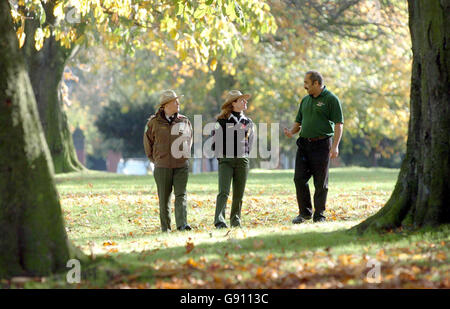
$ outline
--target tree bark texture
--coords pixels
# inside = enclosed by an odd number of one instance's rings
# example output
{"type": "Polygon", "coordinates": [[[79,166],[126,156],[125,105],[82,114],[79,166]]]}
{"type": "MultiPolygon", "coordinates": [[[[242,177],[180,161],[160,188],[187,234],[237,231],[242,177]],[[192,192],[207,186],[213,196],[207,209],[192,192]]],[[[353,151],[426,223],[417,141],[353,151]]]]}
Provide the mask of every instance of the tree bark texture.
{"type": "Polygon", "coordinates": [[[409,24],[412,40],[413,62],[410,101],[410,118],[406,157],[403,162],[394,191],[386,205],[376,214],[354,228],[361,233],[367,229],[382,230],[396,228],[401,226],[416,228],[427,226],[434,226],[450,222],[450,166],[449,157],[450,135],[450,116],[449,112],[450,96],[450,24],[449,20],[450,0],[409,0],[409,24]]]}
{"type": "MultiPolygon", "coordinates": [[[[27,20],[26,26],[26,30],[28,37],[23,48],[31,82],[34,92],[38,108],[40,119],[53,162],[55,173],[62,173],[83,170],[83,166],[78,160],[70,131],[66,114],[63,109],[62,100],[59,94],[60,84],[63,77],[63,72],[67,61],[70,56],[71,51],[64,48],[60,44],[53,36],[45,40],[44,44],[41,50],[37,51],[34,46],[35,44],[33,37],[35,31],[39,25],[37,18],[33,20],[27,20]]],[[[44,5],[48,23],[54,23],[53,9],[55,2],[51,1],[44,5]]]]}
{"type": "Polygon", "coordinates": [[[8,1],[0,1],[0,278],[21,275],[47,275],[65,267],[70,254],[58,196],[53,179],[53,167],[40,122],[35,99],[23,57],[18,47],[18,42],[13,27],[8,1]]]}

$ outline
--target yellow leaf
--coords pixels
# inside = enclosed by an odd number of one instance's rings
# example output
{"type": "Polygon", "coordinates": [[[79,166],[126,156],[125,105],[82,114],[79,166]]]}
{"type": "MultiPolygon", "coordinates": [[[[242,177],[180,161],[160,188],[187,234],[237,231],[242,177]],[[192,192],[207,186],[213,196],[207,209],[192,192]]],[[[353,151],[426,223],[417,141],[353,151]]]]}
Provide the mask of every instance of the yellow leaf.
{"type": "Polygon", "coordinates": [[[215,71],[217,66],[217,59],[215,58],[211,60],[210,67],[212,71],[215,71]]]}
{"type": "Polygon", "coordinates": [[[191,258],[189,258],[186,262],[186,266],[191,266],[189,267],[197,268],[199,266],[197,262],[196,262],[191,258]]]}
{"type": "Polygon", "coordinates": [[[58,18],[59,17],[60,19],[64,19],[63,2],[59,2],[54,8],[53,12],[54,16],[58,18]]]}
{"type": "Polygon", "coordinates": [[[378,259],[379,258],[380,259],[385,257],[385,253],[384,249],[380,249],[377,253],[376,255],[378,259]]]}
{"type": "MultiPolygon", "coordinates": [[[[103,15],[103,12],[101,7],[100,6],[96,6],[94,12],[94,14],[95,18],[99,20],[103,15]]],[[[114,14],[113,17],[115,17],[114,14]]]]}
{"type": "Polygon", "coordinates": [[[177,40],[179,37],[179,35],[177,31],[175,30],[177,29],[173,29],[170,31],[170,35],[173,40],[177,40]]]}
{"type": "Polygon", "coordinates": [[[235,17],[237,17],[235,12],[235,8],[234,1],[230,1],[226,6],[226,13],[232,22],[233,21],[237,18],[235,17]]]}
{"type": "Polygon", "coordinates": [[[38,52],[43,46],[43,40],[37,40],[35,43],[35,47],[38,52]]]}
{"type": "Polygon", "coordinates": [[[194,17],[195,19],[199,19],[203,17],[204,16],[205,16],[206,11],[206,7],[204,6],[200,6],[199,9],[198,7],[194,13],[194,17]]]}
{"type": "Polygon", "coordinates": [[[186,60],[187,54],[188,54],[186,49],[184,45],[185,44],[182,44],[178,42],[177,45],[177,49],[180,60],[183,61],[185,58],[186,60]]]}
{"type": "Polygon", "coordinates": [[[24,32],[22,27],[20,27],[17,32],[17,34],[16,32],[19,42],[19,48],[23,48],[21,47],[24,45],[26,34],[24,32]]]}
{"type": "Polygon", "coordinates": [[[409,258],[409,255],[405,254],[406,253],[402,253],[398,255],[398,258],[401,260],[405,260],[409,258]]]}
{"type": "Polygon", "coordinates": [[[185,246],[186,250],[186,253],[190,253],[194,248],[195,246],[193,245],[195,244],[189,241],[187,241],[185,246]]]}
{"type": "Polygon", "coordinates": [[[274,259],[274,258],[273,254],[269,254],[266,258],[266,261],[270,261],[270,260],[274,259]]]}
{"type": "Polygon", "coordinates": [[[38,28],[35,33],[34,37],[35,41],[35,46],[36,50],[40,50],[42,48],[45,36],[45,35],[44,31],[40,28],[38,28]]]}
{"type": "Polygon", "coordinates": [[[147,10],[144,8],[140,8],[138,11],[137,17],[139,18],[137,19],[144,21],[146,19],[147,15],[147,10]]]}
{"type": "Polygon", "coordinates": [[[86,37],[84,36],[86,35],[81,35],[80,37],[76,39],[75,43],[76,45],[80,45],[84,42],[86,37]]]}
{"type": "Polygon", "coordinates": [[[128,113],[129,109],[130,109],[129,106],[126,105],[121,108],[121,113],[128,113]]]}
{"type": "Polygon", "coordinates": [[[45,27],[43,31],[44,33],[45,38],[49,38],[51,35],[50,27],[48,26],[46,27],[45,27]]]}
{"type": "Polygon", "coordinates": [[[259,277],[261,277],[263,274],[263,268],[262,267],[258,267],[256,272],[256,276],[259,277]]]}

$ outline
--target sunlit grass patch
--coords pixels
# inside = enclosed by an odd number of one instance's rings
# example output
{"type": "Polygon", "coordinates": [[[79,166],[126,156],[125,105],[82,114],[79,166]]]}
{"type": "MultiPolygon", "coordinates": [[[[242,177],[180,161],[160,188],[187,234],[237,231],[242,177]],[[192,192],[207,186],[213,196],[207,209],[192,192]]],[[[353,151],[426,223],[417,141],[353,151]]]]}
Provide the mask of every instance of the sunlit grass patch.
{"type": "MultiPolygon", "coordinates": [[[[126,242],[141,238],[152,237],[160,232],[158,199],[154,180],[152,176],[126,176],[95,172],[79,174],[75,173],[56,176],[68,232],[71,239],[84,250],[104,241],[115,239],[126,242]]],[[[276,171],[252,170],[249,177],[242,212],[242,226],[248,229],[268,228],[284,230],[302,228],[293,226],[290,222],[298,212],[292,170],[276,171]]],[[[327,213],[329,222],[341,222],[362,220],[379,209],[388,198],[388,191],[375,188],[381,184],[393,186],[397,171],[382,169],[372,170],[357,168],[347,169],[332,169],[327,213]],[[367,190],[372,175],[380,181],[367,190]],[[344,177],[347,182],[334,181],[344,177]],[[360,177],[368,180],[363,183],[359,182],[360,177]]],[[[217,172],[190,176],[188,187],[188,222],[196,229],[192,233],[208,233],[214,230],[212,223],[215,209],[215,202],[217,191],[217,172]]],[[[98,252],[103,252],[100,245],[98,252]]],[[[228,205],[232,204],[230,196],[228,205]]]]}
{"type": "MultiPolygon", "coordinates": [[[[323,223],[306,222],[300,225],[293,225],[291,221],[298,213],[292,170],[250,170],[242,211],[242,229],[216,230],[213,225],[217,187],[217,172],[189,176],[188,187],[188,221],[195,230],[187,232],[160,233],[158,200],[153,176],[125,176],[96,172],[65,174],[56,177],[69,239],[90,257],[95,276],[89,275],[78,285],[67,284],[63,275],[51,277],[43,286],[64,287],[219,288],[260,288],[283,287],[287,288],[346,287],[403,287],[407,286],[436,287],[448,286],[449,227],[425,233],[409,233],[402,231],[380,235],[356,235],[347,231],[380,209],[388,199],[395,183],[399,170],[355,168],[331,168],[327,210],[327,221],[323,223]],[[374,259],[382,265],[384,281],[376,286],[367,281],[368,265],[374,259]]],[[[176,228],[172,213],[172,229],[176,228]]]]}

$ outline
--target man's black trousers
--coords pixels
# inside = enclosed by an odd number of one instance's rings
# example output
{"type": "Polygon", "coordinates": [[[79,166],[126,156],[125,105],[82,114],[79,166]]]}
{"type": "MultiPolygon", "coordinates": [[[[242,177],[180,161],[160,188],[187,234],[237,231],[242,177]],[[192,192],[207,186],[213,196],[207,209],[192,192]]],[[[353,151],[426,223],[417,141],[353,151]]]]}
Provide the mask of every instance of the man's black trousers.
{"type": "Polygon", "coordinates": [[[308,139],[300,137],[297,141],[298,148],[296,156],[294,180],[296,188],[297,201],[299,206],[299,210],[300,214],[303,218],[308,219],[312,217],[313,213],[310,192],[308,182],[311,177],[313,177],[315,190],[314,197],[314,218],[317,219],[324,216],[326,202],[328,190],[328,183],[330,156],[330,152],[332,141],[331,137],[315,141],[309,141],[308,139]]]}

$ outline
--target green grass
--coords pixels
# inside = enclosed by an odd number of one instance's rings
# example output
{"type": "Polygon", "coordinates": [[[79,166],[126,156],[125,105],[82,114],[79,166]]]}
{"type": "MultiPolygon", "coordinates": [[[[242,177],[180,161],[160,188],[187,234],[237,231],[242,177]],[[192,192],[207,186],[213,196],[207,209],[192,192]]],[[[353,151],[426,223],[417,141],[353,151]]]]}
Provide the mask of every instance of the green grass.
{"type": "MultiPolygon", "coordinates": [[[[44,283],[28,282],[24,287],[83,287],[205,288],[339,287],[448,287],[449,226],[444,226],[437,229],[416,232],[396,231],[382,235],[372,234],[360,236],[346,231],[380,209],[388,199],[396,181],[398,169],[335,168],[330,170],[330,187],[327,206],[327,222],[292,225],[291,221],[298,213],[292,170],[277,171],[251,170],[248,181],[242,212],[242,229],[217,230],[212,227],[217,189],[217,173],[190,175],[188,186],[188,221],[195,230],[188,232],[174,232],[166,234],[160,232],[158,204],[154,179],[152,175],[136,177],[94,172],[57,175],[56,179],[69,238],[90,257],[91,263],[82,265],[83,281],[79,284],[67,284],[64,273],[47,278],[44,283]],[[372,258],[381,263],[383,277],[380,284],[367,282],[366,275],[369,270],[368,263],[372,258]]],[[[174,218],[172,213],[172,227],[174,230],[174,218]]]]}

